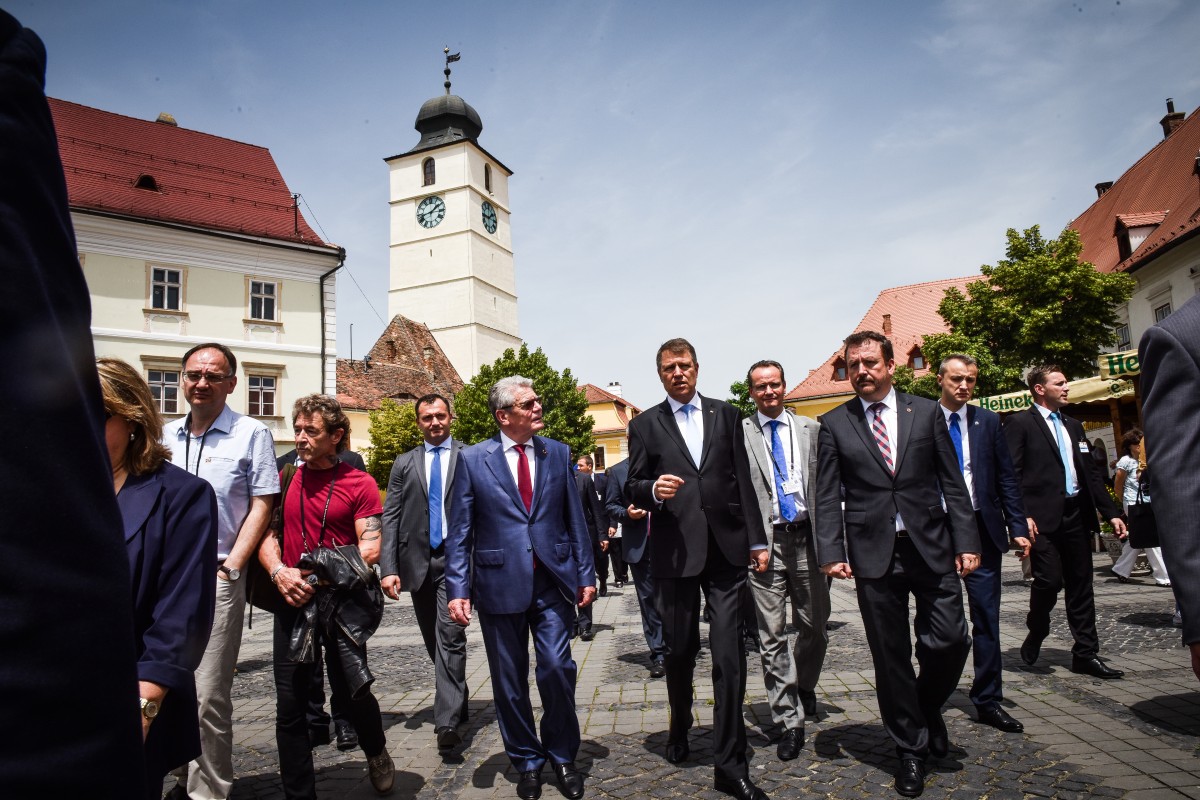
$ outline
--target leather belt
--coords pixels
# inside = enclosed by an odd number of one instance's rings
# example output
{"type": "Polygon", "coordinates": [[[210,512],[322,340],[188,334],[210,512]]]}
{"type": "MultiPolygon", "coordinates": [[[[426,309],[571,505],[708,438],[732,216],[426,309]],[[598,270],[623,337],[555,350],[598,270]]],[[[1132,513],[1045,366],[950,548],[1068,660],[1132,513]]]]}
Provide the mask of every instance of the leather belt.
{"type": "Polygon", "coordinates": [[[809,520],[805,520],[783,523],[774,523],[772,526],[774,532],[781,533],[792,533],[810,530],[811,525],[809,520]]]}

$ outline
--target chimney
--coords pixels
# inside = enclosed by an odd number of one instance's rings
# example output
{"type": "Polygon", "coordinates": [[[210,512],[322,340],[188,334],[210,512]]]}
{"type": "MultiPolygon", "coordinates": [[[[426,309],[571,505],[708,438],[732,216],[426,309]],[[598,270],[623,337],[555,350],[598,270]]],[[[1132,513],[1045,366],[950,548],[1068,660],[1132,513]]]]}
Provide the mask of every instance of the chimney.
{"type": "Polygon", "coordinates": [[[1097,183],[1095,186],[1098,198],[1102,197],[1114,185],[1114,181],[1104,181],[1106,182],[1097,183]]]}
{"type": "Polygon", "coordinates": [[[607,391],[618,397],[623,397],[623,390],[620,382],[610,382],[607,386],[607,391]]]}
{"type": "Polygon", "coordinates": [[[1160,120],[1163,130],[1165,139],[1184,122],[1185,114],[1181,112],[1176,112],[1172,98],[1167,98],[1166,102],[1167,108],[1167,114],[1160,120]]]}
{"type": "Polygon", "coordinates": [[[157,116],[156,122],[174,127],[178,127],[178,123],[172,115],[163,111],[157,116]]]}
{"type": "Polygon", "coordinates": [[[884,314],[882,324],[882,333],[886,336],[891,336],[892,330],[891,314],[884,314]]]}

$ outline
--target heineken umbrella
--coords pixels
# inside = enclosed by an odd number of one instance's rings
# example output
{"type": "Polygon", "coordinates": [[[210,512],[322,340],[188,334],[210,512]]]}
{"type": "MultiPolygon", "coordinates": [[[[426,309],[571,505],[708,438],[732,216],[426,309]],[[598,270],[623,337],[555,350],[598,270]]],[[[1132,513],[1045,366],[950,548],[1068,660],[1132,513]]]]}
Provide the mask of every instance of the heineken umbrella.
{"type": "MultiPolygon", "coordinates": [[[[1134,394],[1134,388],[1131,381],[1093,376],[1068,383],[1068,402],[1073,403],[1102,402],[1134,394]]],[[[1020,391],[1001,395],[979,398],[971,402],[981,407],[998,413],[1022,410],[1033,406],[1033,399],[1029,391],[1020,391]]],[[[1135,363],[1136,363],[1136,351],[1132,351],[1135,363]]]]}

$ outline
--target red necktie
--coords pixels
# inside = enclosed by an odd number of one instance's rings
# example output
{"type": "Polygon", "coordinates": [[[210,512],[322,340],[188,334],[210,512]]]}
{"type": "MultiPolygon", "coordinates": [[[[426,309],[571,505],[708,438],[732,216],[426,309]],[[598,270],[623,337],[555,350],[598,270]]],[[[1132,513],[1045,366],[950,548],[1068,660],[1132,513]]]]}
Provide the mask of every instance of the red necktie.
{"type": "Polygon", "coordinates": [[[517,455],[518,490],[523,503],[528,513],[532,507],[533,491],[528,459],[525,450],[525,445],[514,445],[517,455]]]}

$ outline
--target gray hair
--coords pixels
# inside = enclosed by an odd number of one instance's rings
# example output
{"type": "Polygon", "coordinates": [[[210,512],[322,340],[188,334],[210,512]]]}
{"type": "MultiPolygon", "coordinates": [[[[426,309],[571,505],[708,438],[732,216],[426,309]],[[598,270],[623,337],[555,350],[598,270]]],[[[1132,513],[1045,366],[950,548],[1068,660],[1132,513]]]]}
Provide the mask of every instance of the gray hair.
{"type": "Polygon", "coordinates": [[[501,379],[494,384],[489,393],[488,400],[489,411],[495,417],[497,410],[510,407],[516,402],[516,390],[520,388],[532,388],[533,384],[532,380],[519,375],[515,375],[501,379]]]}

